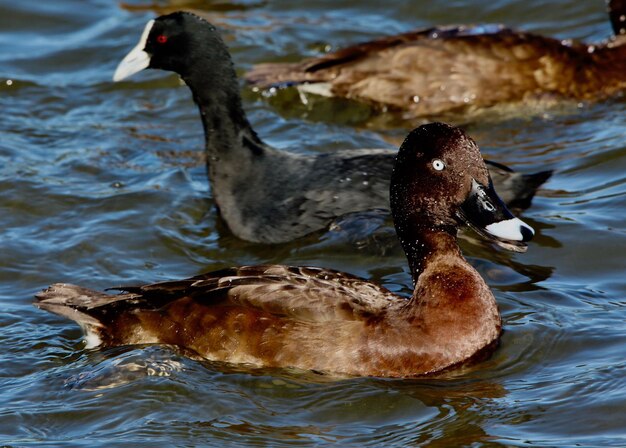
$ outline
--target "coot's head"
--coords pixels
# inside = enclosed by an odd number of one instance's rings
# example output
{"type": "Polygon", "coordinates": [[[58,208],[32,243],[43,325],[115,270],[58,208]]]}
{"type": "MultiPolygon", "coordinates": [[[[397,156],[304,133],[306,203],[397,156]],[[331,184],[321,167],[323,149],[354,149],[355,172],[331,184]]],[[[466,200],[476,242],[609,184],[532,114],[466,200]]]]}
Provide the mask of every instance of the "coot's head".
{"type": "Polygon", "coordinates": [[[466,223],[482,235],[508,250],[525,251],[526,243],[535,235],[532,228],[511,214],[495,191],[489,174],[476,143],[460,129],[443,123],[432,123],[415,128],[405,139],[399,150],[392,176],[390,191],[391,207],[395,225],[401,240],[406,245],[415,229],[440,229],[455,234],[459,223],[466,223]]]}
{"type": "Polygon", "coordinates": [[[225,76],[229,78],[234,75],[231,59],[226,46],[215,27],[201,17],[185,12],[177,12],[162,16],[148,22],[145,27],[138,43],[119,64],[113,76],[113,81],[119,81],[147,68],[161,69],[176,72],[184,79],[188,78],[195,73],[200,74],[205,77],[207,82],[211,82],[212,77],[225,76]],[[222,73],[226,69],[228,73],[222,73]]]}

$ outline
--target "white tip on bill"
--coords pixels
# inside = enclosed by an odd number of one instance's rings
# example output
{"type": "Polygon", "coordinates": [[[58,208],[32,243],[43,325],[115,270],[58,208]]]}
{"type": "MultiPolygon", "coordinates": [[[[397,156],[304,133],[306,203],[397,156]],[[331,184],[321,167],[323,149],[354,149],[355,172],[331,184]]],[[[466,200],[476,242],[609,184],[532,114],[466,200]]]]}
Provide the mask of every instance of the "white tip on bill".
{"type": "Polygon", "coordinates": [[[534,235],[534,229],[518,218],[513,218],[501,221],[485,226],[486,231],[495,236],[502,239],[514,241],[520,241],[524,242],[530,240],[534,235]]]}

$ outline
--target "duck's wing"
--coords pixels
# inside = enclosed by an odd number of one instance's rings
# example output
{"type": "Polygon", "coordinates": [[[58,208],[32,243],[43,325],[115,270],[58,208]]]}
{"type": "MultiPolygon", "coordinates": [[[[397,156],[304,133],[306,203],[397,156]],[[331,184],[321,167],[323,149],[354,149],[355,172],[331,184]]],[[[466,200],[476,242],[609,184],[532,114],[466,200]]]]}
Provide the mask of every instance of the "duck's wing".
{"type": "Polygon", "coordinates": [[[233,267],[183,280],[164,282],[139,286],[127,286],[115,288],[126,292],[119,294],[107,294],[68,284],[55,284],[37,295],[36,306],[88,325],[98,325],[98,319],[92,318],[104,312],[122,312],[132,310],[158,309],[179,299],[190,298],[194,301],[208,305],[237,306],[256,308],[276,316],[281,316],[307,321],[351,320],[381,314],[387,307],[401,306],[405,300],[382,287],[357,277],[333,270],[311,267],[294,267],[277,265],[233,267]]]}
{"type": "Polygon", "coordinates": [[[314,321],[323,321],[339,319],[350,319],[379,313],[391,304],[403,300],[383,287],[352,275],[333,270],[314,267],[297,267],[278,265],[266,265],[264,266],[243,266],[200,275],[187,280],[160,283],[134,288],[123,288],[130,292],[148,297],[152,296],[177,295],[191,296],[200,301],[218,301],[222,304],[229,304],[257,308],[275,315],[314,321]]]}

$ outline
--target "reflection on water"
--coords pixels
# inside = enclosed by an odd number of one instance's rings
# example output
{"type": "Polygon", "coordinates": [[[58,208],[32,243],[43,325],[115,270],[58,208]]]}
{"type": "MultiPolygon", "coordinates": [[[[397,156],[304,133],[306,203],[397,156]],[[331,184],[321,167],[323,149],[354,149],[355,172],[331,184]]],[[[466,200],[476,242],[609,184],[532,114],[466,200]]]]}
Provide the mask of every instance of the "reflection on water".
{"type": "MultiPolygon", "coordinates": [[[[489,158],[528,173],[554,168],[556,173],[523,216],[539,232],[525,254],[504,253],[466,233],[461,248],[492,288],[500,306],[505,329],[499,348],[490,359],[431,380],[334,379],[308,372],[255,369],[196,360],[168,347],[129,347],[85,351],[80,329],[70,322],[33,308],[33,293],[53,282],[70,281],[95,288],[187,276],[232,265],[274,263],[326,266],[369,278],[398,293],[409,294],[412,280],[387,222],[373,240],[367,227],[357,245],[339,232],[315,234],[291,244],[269,247],[233,239],[215,211],[202,159],[202,127],[187,89],[173,76],[154,72],[134,81],[112,85],[110,79],[116,63],[135,42],[147,18],[180,5],[176,2],[106,2],[61,1],[0,3],[0,103],[3,113],[0,123],[0,297],[3,307],[0,317],[0,440],[8,446],[90,444],[197,446],[290,446],[332,445],[359,446],[521,446],[626,445],[621,416],[626,408],[626,324],[626,287],[623,279],[626,196],[625,104],[623,100],[546,110],[530,115],[502,111],[469,120],[458,117],[489,158]]],[[[343,45],[422,26],[447,23],[502,23],[552,36],[597,41],[611,34],[602,2],[498,0],[489,4],[471,0],[450,3],[350,1],[300,4],[241,0],[235,3],[186,1],[224,29],[239,71],[266,60],[295,60],[343,45]]],[[[267,98],[243,86],[244,105],[257,132],[272,145],[300,152],[398,145],[411,123],[372,111],[367,106],[312,97],[304,104],[288,90],[267,98]]]]}
{"type": "Polygon", "coordinates": [[[168,351],[163,347],[155,346],[142,350],[137,350],[110,357],[114,353],[109,353],[98,363],[95,355],[90,358],[90,365],[76,374],[69,377],[65,380],[65,386],[71,389],[77,389],[89,391],[119,387],[147,376],[169,377],[175,372],[183,370],[183,363],[174,359],[172,351],[168,351]]]}

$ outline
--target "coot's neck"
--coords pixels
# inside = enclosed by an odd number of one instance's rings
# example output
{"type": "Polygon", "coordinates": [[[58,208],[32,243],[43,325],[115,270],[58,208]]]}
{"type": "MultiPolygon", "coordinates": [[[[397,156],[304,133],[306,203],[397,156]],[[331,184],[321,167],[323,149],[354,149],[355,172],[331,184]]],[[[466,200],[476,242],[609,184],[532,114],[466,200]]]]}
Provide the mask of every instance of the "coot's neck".
{"type": "Polygon", "coordinates": [[[227,52],[223,63],[217,64],[213,61],[201,59],[191,72],[181,76],[192,92],[194,101],[198,105],[204,130],[207,158],[207,162],[209,166],[222,160],[227,159],[243,162],[255,156],[263,155],[264,145],[250,125],[243,109],[237,78],[233,67],[227,52]]]}

